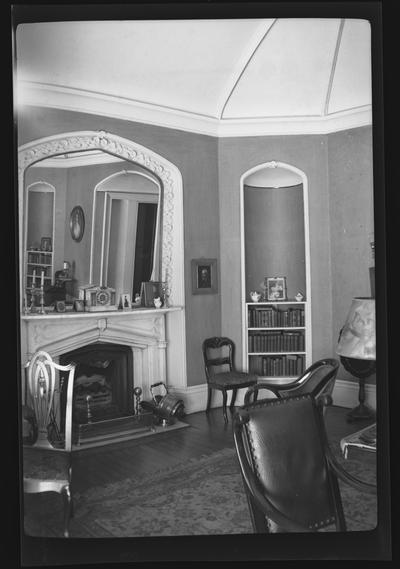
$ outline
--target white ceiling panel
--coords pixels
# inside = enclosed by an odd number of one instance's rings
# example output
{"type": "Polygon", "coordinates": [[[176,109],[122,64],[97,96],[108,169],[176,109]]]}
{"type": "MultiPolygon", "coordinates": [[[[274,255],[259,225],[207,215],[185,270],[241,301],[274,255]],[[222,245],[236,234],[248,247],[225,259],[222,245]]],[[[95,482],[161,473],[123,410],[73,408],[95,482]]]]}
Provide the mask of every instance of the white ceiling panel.
{"type": "Polygon", "coordinates": [[[363,20],[346,20],[344,26],[337,61],[332,88],[329,106],[329,113],[333,113],[345,110],[352,109],[366,105],[370,105],[372,100],[371,81],[371,33],[369,21],[363,20]]]}
{"type": "Polygon", "coordinates": [[[69,22],[26,24],[17,31],[17,53],[20,79],[75,88],[181,110],[213,116],[217,113],[220,96],[231,77],[236,62],[241,59],[249,40],[258,29],[265,29],[265,23],[255,20],[185,20],[175,21],[69,22]]]}
{"type": "Polygon", "coordinates": [[[371,124],[371,43],[369,23],[363,20],[289,18],[281,19],[107,21],[26,23],[18,26],[16,36],[16,104],[63,108],[222,136],[320,132],[371,124]]]}
{"type": "Polygon", "coordinates": [[[250,62],[225,109],[224,118],[244,117],[287,116],[299,115],[310,116],[322,114],[329,83],[331,69],[340,21],[336,20],[306,19],[283,19],[277,21],[250,62]]]}

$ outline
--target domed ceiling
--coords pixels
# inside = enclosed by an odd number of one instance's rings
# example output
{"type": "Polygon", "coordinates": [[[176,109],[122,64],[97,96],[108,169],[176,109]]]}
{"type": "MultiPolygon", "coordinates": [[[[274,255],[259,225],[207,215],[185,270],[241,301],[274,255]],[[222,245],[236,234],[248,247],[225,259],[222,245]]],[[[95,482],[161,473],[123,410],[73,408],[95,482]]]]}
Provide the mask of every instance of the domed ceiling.
{"type": "Polygon", "coordinates": [[[34,105],[86,112],[218,136],[236,136],[270,134],[326,133],[371,123],[371,32],[368,20],[352,19],[289,18],[285,19],[98,21],[33,23],[19,24],[16,33],[16,105],[34,105]]]}

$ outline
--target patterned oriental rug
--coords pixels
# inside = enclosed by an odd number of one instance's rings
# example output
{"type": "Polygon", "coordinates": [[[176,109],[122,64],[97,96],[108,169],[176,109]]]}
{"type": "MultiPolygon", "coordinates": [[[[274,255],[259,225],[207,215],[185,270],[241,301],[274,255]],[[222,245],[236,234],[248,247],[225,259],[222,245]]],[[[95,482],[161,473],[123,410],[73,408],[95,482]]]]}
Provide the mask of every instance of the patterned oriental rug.
{"type": "MultiPolygon", "coordinates": [[[[250,517],[235,450],[228,448],[219,452],[180,464],[170,469],[163,469],[141,479],[126,479],[120,482],[101,486],[74,495],[75,512],[70,524],[70,535],[74,538],[97,537],[101,538],[114,537],[171,536],[198,535],[239,534],[252,533],[250,517]]],[[[374,496],[358,492],[341,483],[342,498],[349,531],[365,531],[375,529],[377,516],[377,504],[374,496]]],[[[35,523],[29,516],[25,515],[25,530],[28,535],[46,537],[62,535],[62,511],[59,500],[55,508],[54,501],[61,498],[55,494],[47,494],[49,501],[44,504],[40,514],[39,525],[37,514],[35,523]]],[[[367,453],[359,454],[355,452],[345,461],[342,456],[337,456],[349,472],[368,482],[375,482],[375,458],[367,453]]]]}

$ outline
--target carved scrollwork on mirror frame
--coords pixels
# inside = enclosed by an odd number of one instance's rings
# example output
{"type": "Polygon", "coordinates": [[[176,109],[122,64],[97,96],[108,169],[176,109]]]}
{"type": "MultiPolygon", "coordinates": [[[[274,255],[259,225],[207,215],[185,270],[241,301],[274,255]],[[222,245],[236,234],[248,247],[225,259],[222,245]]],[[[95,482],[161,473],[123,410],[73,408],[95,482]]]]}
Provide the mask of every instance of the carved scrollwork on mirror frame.
{"type": "Polygon", "coordinates": [[[174,221],[174,187],[176,183],[176,173],[171,172],[158,155],[136,143],[104,131],[86,131],[79,133],[67,133],[53,136],[26,144],[20,148],[18,159],[19,179],[22,187],[23,176],[26,168],[39,161],[54,156],[76,151],[95,150],[100,150],[145,167],[158,176],[162,183],[163,187],[162,230],[162,247],[161,280],[166,283],[166,292],[172,304],[174,303],[174,293],[172,285],[174,272],[173,261],[174,235],[173,229],[174,221]]]}

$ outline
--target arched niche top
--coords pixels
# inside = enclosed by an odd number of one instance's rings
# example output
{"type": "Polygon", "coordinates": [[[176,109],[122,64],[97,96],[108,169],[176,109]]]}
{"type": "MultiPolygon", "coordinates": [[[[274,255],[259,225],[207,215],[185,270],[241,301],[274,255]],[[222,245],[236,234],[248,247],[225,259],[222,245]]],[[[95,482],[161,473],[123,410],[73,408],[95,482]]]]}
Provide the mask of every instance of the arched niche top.
{"type": "MultiPolygon", "coordinates": [[[[156,176],[160,181],[163,191],[162,226],[162,261],[161,278],[166,283],[171,305],[184,305],[183,258],[183,212],[182,177],[178,168],[173,164],[153,151],[128,139],[103,131],[80,131],[59,134],[36,140],[21,146],[18,153],[19,188],[20,196],[23,201],[24,175],[26,168],[44,159],[63,154],[88,150],[97,150],[105,152],[136,164],[144,168],[156,176]]],[[[23,244],[21,206],[20,208],[20,243],[23,244]]],[[[24,256],[20,250],[20,260],[24,256]]]]}
{"type": "Polygon", "coordinates": [[[257,165],[244,172],[240,178],[240,214],[241,236],[242,282],[242,306],[244,306],[246,301],[245,258],[245,249],[244,236],[245,230],[244,215],[244,193],[247,186],[261,192],[276,187],[278,192],[280,188],[295,186],[299,186],[302,193],[303,201],[305,260],[306,288],[305,292],[309,307],[311,304],[311,279],[310,256],[309,219],[308,186],[308,179],[306,175],[302,170],[295,166],[287,163],[275,160],[271,160],[257,165]],[[253,183],[264,179],[274,180],[277,184],[259,185],[253,183]]]}
{"type": "Polygon", "coordinates": [[[307,182],[307,177],[303,171],[292,165],[282,162],[274,160],[260,164],[248,170],[241,177],[241,184],[263,187],[287,187],[297,185],[301,183],[307,182]]]}
{"type": "Polygon", "coordinates": [[[259,188],[268,187],[275,188],[296,186],[302,183],[302,179],[300,174],[290,169],[277,166],[275,167],[267,167],[258,169],[247,176],[244,181],[245,185],[253,187],[261,187],[259,188]]]}

